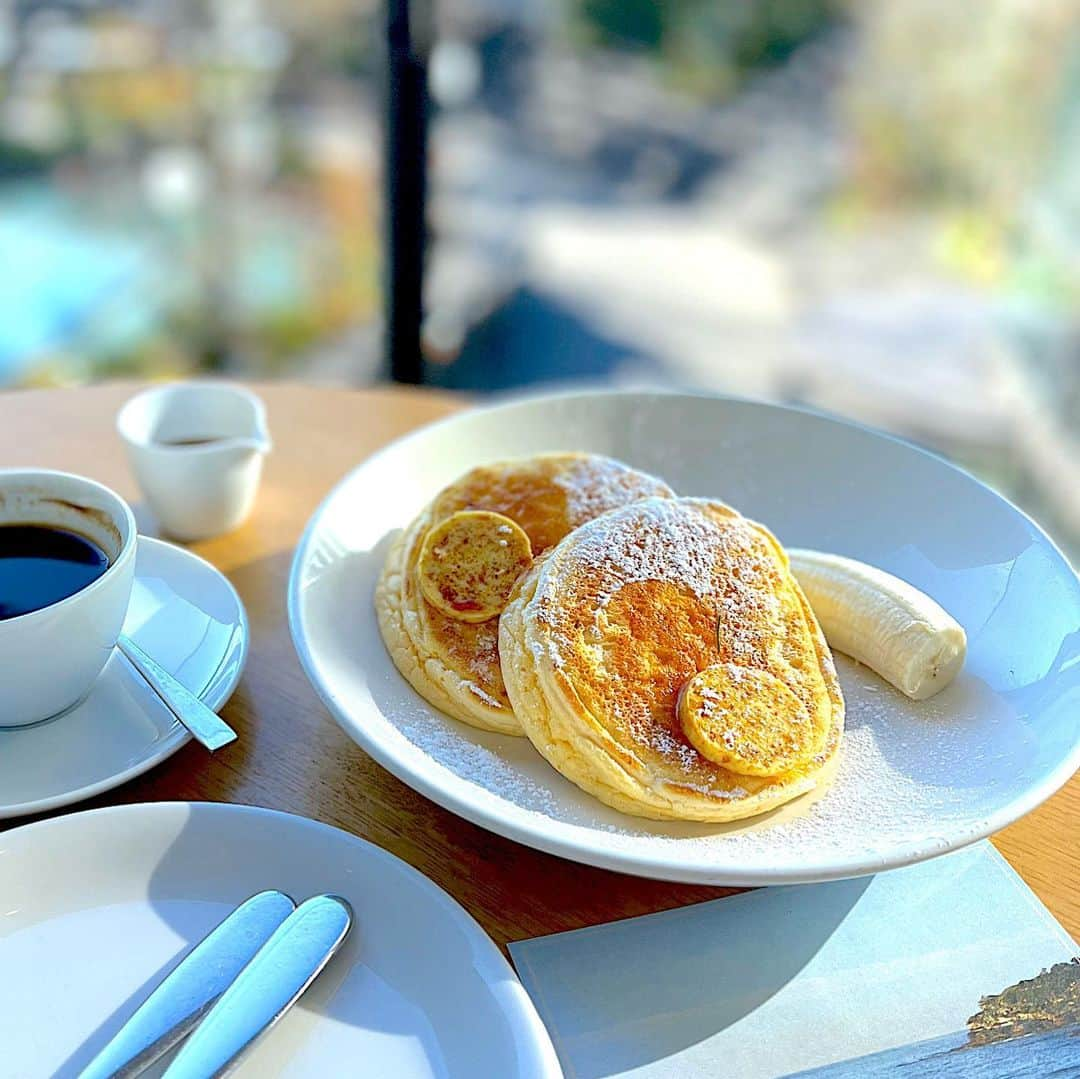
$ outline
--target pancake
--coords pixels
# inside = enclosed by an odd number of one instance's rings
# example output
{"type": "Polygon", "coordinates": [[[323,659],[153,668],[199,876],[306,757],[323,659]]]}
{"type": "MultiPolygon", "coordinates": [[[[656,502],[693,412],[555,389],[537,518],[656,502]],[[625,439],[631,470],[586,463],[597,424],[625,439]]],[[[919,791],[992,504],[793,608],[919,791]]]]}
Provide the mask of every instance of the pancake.
{"type": "Polygon", "coordinates": [[[438,494],[392,547],[377,588],[375,600],[381,633],[397,668],[424,698],[450,716],[483,729],[519,735],[524,733],[512,710],[503,679],[499,654],[498,617],[473,623],[450,616],[430,603],[421,590],[419,564],[425,538],[433,527],[463,511],[483,511],[507,517],[526,533],[534,555],[540,555],[578,526],[607,511],[649,496],[669,497],[673,494],[664,482],[604,456],[561,453],[495,463],[475,468],[438,494]]]}
{"type": "MultiPolygon", "coordinates": [[[[560,773],[610,806],[630,814],[657,819],[730,821],[770,810],[826,781],[835,766],[843,727],[843,700],[828,645],[775,537],[721,502],[650,498],[611,512],[574,531],[519,579],[499,623],[502,668],[509,699],[531,742],[560,773]],[[763,672],[763,677],[746,679],[752,690],[766,694],[760,709],[810,727],[802,740],[811,756],[775,775],[740,774],[701,754],[683,730],[678,707],[680,692],[689,679],[720,664],[728,674],[720,686],[739,684],[731,666],[763,672]]],[[[706,732],[714,741],[740,738],[746,731],[706,732]]],[[[761,764],[756,751],[742,753],[742,760],[761,764]]]]}

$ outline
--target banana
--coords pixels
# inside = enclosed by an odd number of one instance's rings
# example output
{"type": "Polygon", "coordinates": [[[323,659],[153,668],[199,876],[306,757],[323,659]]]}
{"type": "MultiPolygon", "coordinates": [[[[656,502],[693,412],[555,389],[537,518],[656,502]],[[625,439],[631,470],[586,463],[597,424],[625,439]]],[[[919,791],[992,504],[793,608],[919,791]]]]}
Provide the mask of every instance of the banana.
{"type": "Polygon", "coordinates": [[[791,568],[819,622],[830,646],[865,664],[912,699],[924,701],[949,685],[963,666],[967,644],[964,629],[940,605],[908,583],[881,570],[849,558],[815,551],[794,549],[788,551],[791,568]]]}
{"type": "Polygon", "coordinates": [[[792,690],[769,671],[722,662],[704,669],[683,684],[677,702],[677,713],[688,740],[704,757],[738,774],[761,776],[778,775],[810,759],[815,751],[815,729],[807,710],[792,690]]]}
{"type": "Polygon", "coordinates": [[[427,601],[450,618],[467,623],[480,623],[497,617],[505,606],[516,579],[532,562],[531,544],[528,536],[514,520],[497,513],[471,510],[457,512],[433,526],[424,538],[418,562],[418,577],[421,590],[427,601]]]}

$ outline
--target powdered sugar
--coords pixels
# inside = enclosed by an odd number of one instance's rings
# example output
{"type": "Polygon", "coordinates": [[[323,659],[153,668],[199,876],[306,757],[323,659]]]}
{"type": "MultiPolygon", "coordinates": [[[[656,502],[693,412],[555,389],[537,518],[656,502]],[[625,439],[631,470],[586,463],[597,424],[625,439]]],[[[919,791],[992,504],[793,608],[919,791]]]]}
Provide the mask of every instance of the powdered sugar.
{"type": "Polygon", "coordinates": [[[646,495],[671,495],[670,488],[662,480],[631,469],[612,458],[591,455],[575,461],[564,471],[555,478],[555,482],[566,494],[568,518],[572,526],[588,521],[607,511],[646,495]]]}
{"type": "Polygon", "coordinates": [[[473,627],[475,632],[468,647],[460,649],[456,657],[458,664],[458,673],[462,675],[464,687],[485,704],[497,708],[504,708],[505,704],[494,697],[490,690],[499,690],[502,685],[498,648],[497,623],[489,622],[473,627]]]}
{"type": "Polygon", "coordinates": [[[479,686],[471,681],[464,684],[466,689],[481,702],[489,707],[498,709],[504,707],[502,703],[489,694],[479,686]]]}
{"type": "MultiPolygon", "coordinates": [[[[559,800],[547,775],[541,770],[535,779],[523,764],[536,763],[528,759],[537,755],[526,739],[489,733],[470,728],[436,712],[418,699],[396,709],[394,727],[413,750],[417,750],[431,761],[484,792],[531,816],[556,817],[559,812],[559,800]]],[[[561,783],[562,779],[552,772],[552,776],[561,783]]]]}
{"type": "Polygon", "coordinates": [[[720,707],[722,702],[722,697],[709,686],[701,686],[697,689],[698,709],[705,718],[712,718],[719,710],[719,714],[724,714],[724,710],[720,707]]]}
{"type": "MultiPolygon", "coordinates": [[[[653,749],[670,759],[675,759],[688,772],[701,766],[701,759],[697,752],[689,743],[658,724],[654,723],[639,730],[641,739],[653,749]]],[[[745,792],[732,792],[732,797],[745,792]]]]}
{"type": "Polygon", "coordinates": [[[598,606],[602,607],[618,590],[630,583],[642,581],[661,581],[687,586],[699,597],[707,596],[713,589],[718,550],[731,541],[724,536],[725,531],[703,513],[688,511],[687,503],[658,499],[650,499],[593,519],[576,532],[572,552],[566,561],[572,566],[595,572],[598,606]]]}
{"type": "Polygon", "coordinates": [[[886,864],[899,846],[917,844],[926,849],[944,849],[950,836],[979,825],[979,816],[972,817],[972,790],[987,768],[983,735],[987,725],[1017,723],[1006,701],[989,692],[976,678],[964,677],[933,701],[912,703],[864,668],[840,658],[838,664],[848,706],[848,722],[837,773],[830,787],[757,819],[723,825],[647,821],[612,811],[559,776],[523,739],[483,734],[446,719],[421,704],[395,712],[394,726],[416,750],[482,793],[478,795],[507,823],[564,843],[590,846],[602,832],[604,850],[611,856],[672,861],[698,872],[712,866],[719,874],[737,866],[747,873],[770,873],[785,869],[813,875],[815,867],[835,863],[886,864]]]}

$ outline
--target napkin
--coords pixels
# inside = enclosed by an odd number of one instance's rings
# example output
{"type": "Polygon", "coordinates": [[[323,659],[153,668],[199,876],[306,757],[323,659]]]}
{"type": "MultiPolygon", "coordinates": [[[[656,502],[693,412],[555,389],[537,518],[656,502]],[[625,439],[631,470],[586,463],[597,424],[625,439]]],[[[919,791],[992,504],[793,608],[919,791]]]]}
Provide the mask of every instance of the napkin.
{"type": "Polygon", "coordinates": [[[855,880],[763,889],[680,909],[510,944],[511,957],[549,1030],[569,1079],[730,1077],[764,1079],[805,1073],[817,1077],[920,1076],[1042,1074],[1080,1074],[1079,964],[1068,963],[1079,949],[988,841],[972,847],[922,864],[855,880]],[[1012,1070],[1019,1053],[1031,1071],[1012,1070]]]}

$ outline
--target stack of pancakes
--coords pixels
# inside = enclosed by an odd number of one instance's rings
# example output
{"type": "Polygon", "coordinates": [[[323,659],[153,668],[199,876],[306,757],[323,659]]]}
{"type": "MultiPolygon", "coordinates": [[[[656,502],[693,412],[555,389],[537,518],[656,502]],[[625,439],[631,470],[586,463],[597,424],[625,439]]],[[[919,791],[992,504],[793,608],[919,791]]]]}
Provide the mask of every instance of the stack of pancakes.
{"type": "Polygon", "coordinates": [[[524,735],[560,773],[607,804],[628,813],[653,818],[727,822],[780,805],[824,781],[836,761],[843,723],[843,702],[828,646],[779,544],[766,529],[719,502],[676,497],[663,482],[611,459],[581,454],[554,454],[478,467],[441,492],[420,514],[390,551],[375,597],[382,634],[396,666],[424,698],[456,719],[493,731],[524,735]],[[498,601],[491,604],[490,592],[524,568],[498,601]],[[485,597],[484,606],[465,602],[471,590],[485,597]]]}

